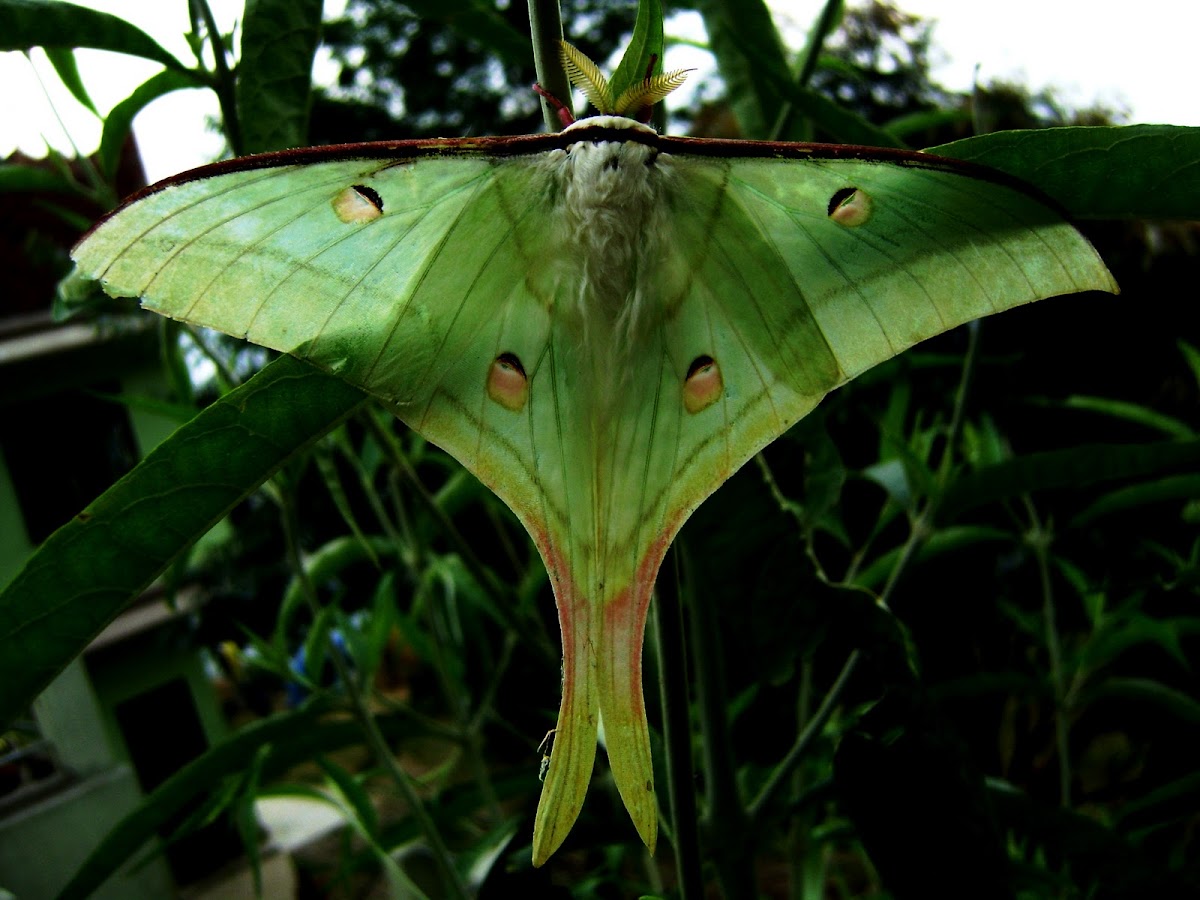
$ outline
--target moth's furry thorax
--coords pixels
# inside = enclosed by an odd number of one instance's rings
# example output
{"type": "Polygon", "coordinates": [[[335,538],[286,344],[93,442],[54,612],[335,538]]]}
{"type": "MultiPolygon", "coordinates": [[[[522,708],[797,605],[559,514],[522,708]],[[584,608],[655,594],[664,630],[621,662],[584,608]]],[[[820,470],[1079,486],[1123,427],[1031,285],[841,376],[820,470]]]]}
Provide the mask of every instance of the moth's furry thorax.
{"type": "MultiPolygon", "coordinates": [[[[624,370],[627,355],[645,344],[646,335],[655,329],[665,311],[659,276],[671,248],[672,232],[667,194],[673,179],[670,156],[638,141],[584,140],[550,155],[547,162],[555,189],[555,230],[561,240],[555,256],[562,263],[563,284],[571,285],[570,310],[559,310],[579,332],[578,338],[595,364],[624,370]]],[[[610,127],[645,127],[624,119],[612,118],[590,121],[610,127]]]]}

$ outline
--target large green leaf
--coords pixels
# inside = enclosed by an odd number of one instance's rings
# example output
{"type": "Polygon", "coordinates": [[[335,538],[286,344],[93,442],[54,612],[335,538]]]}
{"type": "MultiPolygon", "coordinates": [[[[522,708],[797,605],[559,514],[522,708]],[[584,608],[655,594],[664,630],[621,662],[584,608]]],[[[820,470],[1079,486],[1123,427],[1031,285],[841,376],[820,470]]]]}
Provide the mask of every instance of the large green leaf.
{"type": "Polygon", "coordinates": [[[320,33],[322,0],[247,0],[246,4],[236,91],[238,114],[245,152],[253,153],[299,146],[306,143],[310,100],[312,65],[320,33]]]}
{"type": "Polygon", "coordinates": [[[700,0],[694,5],[703,17],[711,48],[715,56],[744,136],[748,138],[765,138],[769,135],[784,101],[778,85],[790,81],[790,71],[781,40],[764,0],[700,0]]]}
{"type": "Polygon", "coordinates": [[[1058,201],[1076,218],[1167,218],[1200,219],[1200,128],[1165,125],[1135,125],[1103,127],[1076,127],[998,132],[928,148],[928,152],[986,164],[1028,181],[1058,201]]]}
{"type": "Polygon", "coordinates": [[[0,723],[12,720],[71,659],[184,549],[203,534],[297,450],[306,447],[355,410],[364,398],[361,392],[290,357],[281,357],[244,385],[212,405],[180,429],[95,502],[47,539],[0,596],[0,723]]]}
{"type": "Polygon", "coordinates": [[[26,50],[36,46],[47,48],[89,48],[107,50],[146,58],[176,69],[184,68],[180,62],[144,32],[128,22],[111,14],[55,0],[0,0],[0,51],[26,50]]]}

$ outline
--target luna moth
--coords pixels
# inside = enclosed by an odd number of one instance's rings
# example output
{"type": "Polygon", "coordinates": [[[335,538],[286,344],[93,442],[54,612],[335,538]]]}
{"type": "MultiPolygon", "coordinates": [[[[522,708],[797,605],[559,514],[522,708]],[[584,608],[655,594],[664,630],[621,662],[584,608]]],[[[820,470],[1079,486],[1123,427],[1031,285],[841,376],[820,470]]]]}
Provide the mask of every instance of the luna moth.
{"type": "Polygon", "coordinates": [[[563,695],[536,820],[532,856],[538,866],[562,843],[583,805],[602,725],[614,782],[642,840],[653,851],[657,834],[657,806],[642,689],[642,640],[651,594],[665,551],[690,513],[751,457],[814,408],[830,390],[914,344],[969,320],[1052,295],[1118,288],[1095,251],[1046,198],[999,172],[925,154],[858,147],[665,137],[629,116],[676,86],[679,72],[647,80],[642,90],[613,101],[593,69],[574,61],[602,115],[575,121],[558,133],[517,137],[383,142],[293,150],[221,162],[167,179],[140,192],[95,226],[76,247],[67,293],[85,292],[95,280],[114,297],[139,297],[146,308],[295,355],[379,397],[406,423],[457,458],[512,509],[533,539],[550,575],[563,642],[563,695]]]}

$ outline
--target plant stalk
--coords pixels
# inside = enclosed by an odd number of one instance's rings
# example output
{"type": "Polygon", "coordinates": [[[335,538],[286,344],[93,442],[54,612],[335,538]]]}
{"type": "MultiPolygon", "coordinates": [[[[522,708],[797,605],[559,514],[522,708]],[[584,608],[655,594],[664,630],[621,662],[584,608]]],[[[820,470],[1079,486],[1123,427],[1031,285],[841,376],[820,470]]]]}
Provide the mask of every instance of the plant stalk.
{"type": "Polygon", "coordinates": [[[206,0],[192,0],[191,5],[193,23],[199,20],[203,22],[214,57],[215,84],[214,89],[218,99],[225,133],[234,156],[241,156],[245,151],[236,101],[235,78],[228,65],[225,45],[211,10],[206,0]]]}
{"type": "MultiPolygon", "coordinates": [[[[558,0],[528,0],[528,5],[532,45],[537,81],[542,88],[571,111],[571,88],[561,61],[559,42],[564,38],[558,0]]],[[[541,105],[544,120],[549,131],[555,132],[561,130],[562,124],[556,111],[543,95],[541,105]]]]}
{"type": "Polygon", "coordinates": [[[683,620],[682,597],[677,552],[673,549],[668,551],[674,571],[674,579],[662,579],[652,609],[663,721],[668,792],[673,844],[681,898],[685,900],[699,900],[703,895],[702,861],[694,783],[694,769],[692,759],[686,648],[683,620]]]}
{"type": "Polygon", "coordinates": [[[1047,552],[1050,536],[1043,526],[1030,497],[1026,494],[1023,499],[1033,524],[1033,539],[1031,543],[1037,565],[1042,599],[1042,614],[1046,647],[1054,699],[1055,739],[1059,781],[1059,801],[1062,808],[1070,808],[1072,775],[1069,751],[1067,696],[1066,680],[1056,619],[1056,613],[1047,552]]]}
{"type": "MultiPolygon", "coordinates": [[[[725,899],[732,900],[756,896],[748,817],[738,788],[727,720],[728,705],[725,687],[724,656],[714,604],[708,591],[693,591],[691,597],[690,631],[692,648],[691,656],[703,743],[706,792],[706,806],[703,826],[725,899]]],[[[687,568],[684,554],[685,579],[687,568]]]]}

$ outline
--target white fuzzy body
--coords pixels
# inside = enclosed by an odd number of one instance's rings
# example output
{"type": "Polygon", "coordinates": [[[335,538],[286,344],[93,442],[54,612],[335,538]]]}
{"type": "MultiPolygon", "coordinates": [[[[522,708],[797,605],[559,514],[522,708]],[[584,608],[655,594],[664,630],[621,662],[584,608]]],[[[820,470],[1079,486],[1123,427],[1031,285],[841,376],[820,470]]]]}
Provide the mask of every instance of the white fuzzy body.
{"type": "MultiPolygon", "coordinates": [[[[581,141],[547,156],[546,165],[554,184],[556,231],[560,240],[554,251],[561,284],[571,284],[570,309],[554,311],[557,319],[572,330],[578,329],[578,342],[593,363],[593,374],[624,372],[628,367],[622,364],[643,342],[648,330],[654,329],[665,309],[661,287],[662,262],[668,254],[672,234],[666,197],[672,178],[670,157],[645,144],[632,141],[581,141]]],[[[577,122],[566,131],[598,125],[611,128],[650,130],[632,120],[615,117],[598,117],[577,122]]],[[[616,389],[621,377],[600,378],[616,389]]]]}

